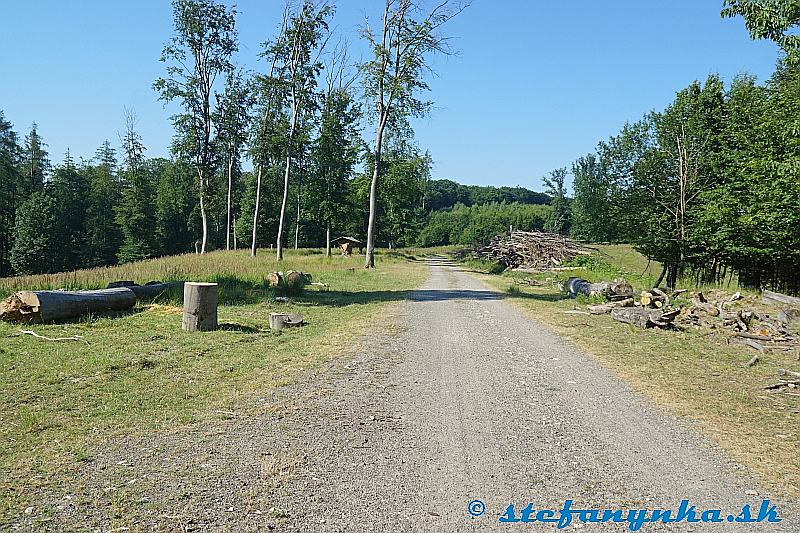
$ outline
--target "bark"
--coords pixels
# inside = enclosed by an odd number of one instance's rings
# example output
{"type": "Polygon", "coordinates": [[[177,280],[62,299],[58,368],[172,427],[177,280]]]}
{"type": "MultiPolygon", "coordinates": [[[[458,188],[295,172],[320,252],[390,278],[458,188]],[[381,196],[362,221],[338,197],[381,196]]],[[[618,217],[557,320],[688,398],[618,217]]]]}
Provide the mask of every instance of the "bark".
{"type": "Polygon", "coordinates": [[[188,331],[212,331],[217,329],[217,283],[199,283],[187,282],[184,286],[184,307],[182,325],[183,330],[188,331]]]}
{"type": "Polygon", "coordinates": [[[138,301],[151,301],[156,298],[171,290],[183,287],[183,282],[169,282],[165,283],[159,282],[151,282],[144,285],[140,285],[130,281],[119,281],[108,283],[107,289],[123,287],[131,290],[135,295],[138,301]]]}
{"type": "Polygon", "coordinates": [[[800,308],[800,298],[786,295],[766,290],[763,293],[763,300],[765,304],[783,304],[800,308]]]}
{"type": "Polygon", "coordinates": [[[255,258],[257,251],[257,232],[261,190],[262,176],[262,166],[259,164],[257,179],[256,195],[253,219],[251,249],[251,256],[255,258]]]}
{"type": "Polygon", "coordinates": [[[329,221],[326,226],[326,257],[330,257],[331,255],[331,225],[329,221]]]}
{"type": "Polygon", "coordinates": [[[207,250],[208,234],[208,219],[204,201],[205,193],[205,185],[202,171],[199,171],[200,181],[200,207],[202,223],[202,236],[200,254],[205,254],[207,250]]]}
{"type": "Polygon", "coordinates": [[[376,217],[377,201],[377,186],[382,148],[382,139],[386,122],[386,118],[382,116],[376,132],[376,138],[374,154],[374,165],[373,174],[370,186],[369,213],[366,248],[365,263],[365,268],[375,268],[374,253],[375,253],[374,238],[374,230],[376,217]]]}
{"type": "Polygon", "coordinates": [[[119,311],[131,309],[137,301],[137,296],[131,289],[122,287],[108,289],[72,292],[66,291],[24,291],[16,293],[5,300],[0,306],[0,319],[10,322],[48,322],[76,318],[92,313],[110,311],[119,311]]]}
{"type": "Polygon", "coordinates": [[[233,157],[229,157],[228,168],[228,177],[227,200],[227,218],[226,241],[226,250],[231,250],[231,227],[232,205],[232,179],[233,157]]]}

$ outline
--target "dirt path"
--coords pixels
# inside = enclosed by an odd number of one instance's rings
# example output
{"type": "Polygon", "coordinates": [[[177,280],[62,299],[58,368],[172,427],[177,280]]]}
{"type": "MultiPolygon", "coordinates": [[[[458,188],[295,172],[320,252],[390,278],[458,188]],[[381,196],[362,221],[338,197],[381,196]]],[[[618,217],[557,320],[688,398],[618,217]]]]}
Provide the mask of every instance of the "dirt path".
{"type": "MultiPolygon", "coordinates": [[[[265,400],[264,414],[256,419],[232,420],[151,439],[120,443],[89,466],[84,484],[72,488],[74,500],[63,501],[50,527],[67,524],[171,530],[406,531],[506,531],[515,527],[555,530],[555,526],[498,524],[498,517],[512,501],[521,510],[529,502],[559,510],[568,498],[579,508],[675,508],[684,497],[700,508],[720,508],[726,513],[765,497],[752,480],[685,422],[665,414],[630,391],[626,384],[573,347],[530,321],[475,279],[441,262],[432,261],[430,279],[409,301],[395,308],[401,330],[376,332],[356,357],[342,358],[320,369],[316,375],[265,400]],[[487,514],[473,519],[466,510],[469,500],[485,501],[487,514]]],[[[756,531],[798,531],[795,515],[779,504],[779,510],[791,515],[781,525],[758,525],[756,531]]],[[[715,530],[751,531],[743,524],[723,524],[715,530]]],[[[604,525],[587,530],[612,531],[625,526],[604,525]]],[[[698,525],[671,530],[714,531],[698,525]]],[[[645,524],[645,532],[659,528],[645,524]]]]}

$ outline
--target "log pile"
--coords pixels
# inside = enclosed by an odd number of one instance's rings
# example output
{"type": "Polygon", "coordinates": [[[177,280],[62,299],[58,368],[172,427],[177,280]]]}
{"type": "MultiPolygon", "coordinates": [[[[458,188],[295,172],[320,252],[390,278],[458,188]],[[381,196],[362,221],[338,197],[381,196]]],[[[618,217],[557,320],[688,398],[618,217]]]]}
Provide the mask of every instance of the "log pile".
{"type": "Polygon", "coordinates": [[[270,272],[267,277],[267,282],[270,288],[274,288],[289,293],[295,294],[301,291],[305,285],[312,284],[312,275],[308,273],[290,270],[286,272],[270,272]]]}
{"type": "Polygon", "coordinates": [[[515,231],[494,236],[485,246],[475,250],[475,254],[479,257],[500,263],[508,270],[513,269],[521,269],[535,271],[545,271],[562,266],[565,262],[573,260],[579,256],[593,254],[592,250],[562,235],[540,232],[515,231]]]}

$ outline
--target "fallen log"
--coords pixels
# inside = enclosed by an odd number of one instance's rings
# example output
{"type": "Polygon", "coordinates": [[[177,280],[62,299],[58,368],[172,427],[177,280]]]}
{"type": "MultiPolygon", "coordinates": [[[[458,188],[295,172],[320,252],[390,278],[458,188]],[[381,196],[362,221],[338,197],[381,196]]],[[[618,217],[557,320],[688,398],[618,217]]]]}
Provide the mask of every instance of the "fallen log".
{"type": "Polygon", "coordinates": [[[763,302],[766,304],[780,304],[787,305],[800,308],[800,298],[795,297],[786,295],[783,294],[765,290],[762,295],[763,302]]]}
{"type": "Polygon", "coordinates": [[[800,372],[789,371],[789,370],[784,369],[780,369],[776,372],[781,376],[789,376],[795,378],[800,378],[800,372]]]}
{"type": "Polygon", "coordinates": [[[625,280],[616,280],[613,282],[592,283],[585,279],[572,277],[568,279],[567,286],[567,291],[571,297],[575,297],[579,294],[583,294],[589,296],[602,296],[619,299],[626,299],[633,296],[633,290],[631,285],[625,280]]]}
{"type": "Polygon", "coordinates": [[[117,288],[73,292],[67,291],[22,291],[9,296],[0,306],[0,319],[9,322],[48,322],[75,318],[92,313],[110,311],[121,311],[130,309],[136,304],[137,298],[134,292],[128,288],[121,287],[117,288]]]}
{"type": "Polygon", "coordinates": [[[109,283],[107,288],[113,288],[124,287],[129,289],[134,292],[138,300],[153,300],[167,292],[174,289],[182,289],[184,284],[181,282],[166,282],[152,281],[144,285],[140,285],[131,281],[117,281],[109,283]]]}
{"type": "Polygon", "coordinates": [[[605,304],[595,305],[591,305],[587,306],[588,311],[592,314],[597,315],[610,313],[614,308],[630,307],[634,306],[634,298],[628,298],[626,299],[617,301],[605,304]]]}
{"type": "Polygon", "coordinates": [[[611,311],[611,315],[615,320],[631,324],[639,328],[662,327],[669,327],[674,319],[678,316],[680,310],[676,310],[665,312],[659,309],[651,309],[639,307],[633,308],[616,308],[611,311]]]}

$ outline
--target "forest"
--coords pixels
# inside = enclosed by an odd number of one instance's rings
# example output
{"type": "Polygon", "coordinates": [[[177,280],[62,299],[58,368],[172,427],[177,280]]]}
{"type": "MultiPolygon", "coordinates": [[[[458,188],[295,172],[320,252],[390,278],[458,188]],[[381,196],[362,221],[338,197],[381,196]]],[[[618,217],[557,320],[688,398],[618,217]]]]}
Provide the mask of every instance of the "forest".
{"type": "Polygon", "coordinates": [[[174,36],[164,45],[165,76],[152,83],[158,99],[179,104],[181,111],[172,118],[175,131],[170,158],[148,158],[145,142],[137,131],[135,111],[127,110],[119,147],[105,140],[91,158],[75,160],[69,152],[54,166],[35,122],[23,136],[0,114],[0,276],[60,271],[212,249],[276,247],[279,260],[282,247],[327,247],[331,236],[348,235],[367,241],[367,266],[373,266],[370,246],[475,244],[511,227],[567,233],[585,242],[629,243],[664,268],[660,283],[736,281],[746,287],[800,292],[800,69],[791,20],[779,10],[754,9],[752,1],[727,1],[723,16],[743,16],[753,38],[772,38],[782,49],[774,74],[763,83],[744,73],[727,83],[714,74],[681,90],[664,110],[649,112],[566,167],[555,170],[543,179],[544,193],[518,187],[481,187],[431,179],[433,156],[416,144],[411,119],[425,115],[432,104],[417,97],[426,88],[427,55],[453,53],[439,29],[465,8],[463,4],[421,14],[411,2],[387,3],[383,27],[366,28],[361,37],[373,55],[355,64],[343,39],[331,45],[333,6],[309,1],[287,5],[275,35],[264,43],[262,72],[248,72],[231,61],[237,42],[235,9],[209,0],[174,0],[174,36]]]}

